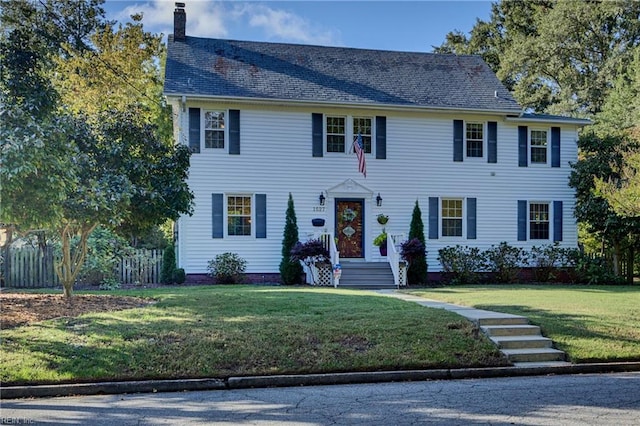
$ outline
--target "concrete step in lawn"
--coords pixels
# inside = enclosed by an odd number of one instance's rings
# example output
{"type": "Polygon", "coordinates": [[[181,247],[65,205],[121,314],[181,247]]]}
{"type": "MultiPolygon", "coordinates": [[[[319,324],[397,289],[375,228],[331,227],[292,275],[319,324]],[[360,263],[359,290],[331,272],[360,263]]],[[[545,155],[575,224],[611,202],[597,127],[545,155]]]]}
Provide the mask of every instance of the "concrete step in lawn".
{"type": "Polygon", "coordinates": [[[516,367],[531,368],[570,365],[566,360],[566,354],[562,351],[553,348],[553,343],[551,339],[542,336],[540,327],[529,324],[527,317],[466,307],[422,298],[416,296],[388,291],[382,293],[408,301],[412,301],[428,307],[445,309],[456,313],[475,323],[480,329],[516,367]]]}

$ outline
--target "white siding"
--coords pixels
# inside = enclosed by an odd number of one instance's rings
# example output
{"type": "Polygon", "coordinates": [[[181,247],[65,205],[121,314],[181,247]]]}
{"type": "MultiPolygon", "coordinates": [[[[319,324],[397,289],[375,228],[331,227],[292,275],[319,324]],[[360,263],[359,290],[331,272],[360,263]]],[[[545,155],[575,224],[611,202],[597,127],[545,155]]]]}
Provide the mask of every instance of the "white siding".
{"type": "MultiPolygon", "coordinates": [[[[277,273],[281,257],[281,245],[288,194],[293,195],[301,241],[318,229],[312,228],[311,219],[317,217],[326,218],[326,230],[333,230],[334,199],[329,195],[324,212],[317,211],[319,194],[349,179],[371,190],[365,203],[365,260],[381,260],[372,240],[383,229],[374,218],[381,212],[391,217],[385,229],[392,233],[407,233],[415,201],[419,201],[425,226],[425,236],[428,237],[428,197],[477,198],[477,239],[443,238],[427,241],[429,272],[441,270],[437,258],[439,248],[456,244],[477,246],[483,249],[503,241],[526,248],[546,243],[542,241],[517,242],[517,200],[554,202],[563,200],[563,245],[572,247],[577,245],[577,233],[573,211],[573,190],[567,186],[570,169],[568,162],[577,159],[577,131],[574,125],[562,127],[561,153],[562,167],[540,166],[518,167],[518,124],[496,116],[466,116],[430,113],[400,115],[396,112],[282,108],[276,110],[231,106],[240,109],[241,155],[229,155],[227,150],[202,149],[201,153],[192,155],[189,183],[196,200],[194,216],[180,219],[180,240],[179,263],[189,273],[205,273],[208,261],[217,254],[228,251],[237,253],[248,261],[247,273],[277,273]],[[359,173],[355,154],[326,154],[320,158],[312,157],[311,132],[311,112],[365,116],[387,116],[387,159],[375,159],[375,152],[367,157],[367,179],[359,173]],[[267,194],[267,238],[236,237],[212,238],[211,193],[240,194],[267,194]],[[486,145],[483,159],[466,159],[462,162],[453,162],[453,119],[465,119],[498,122],[498,164],[488,164],[486,145]],[[375,197],[379,192],[383,199],[382,207],[375,206],[375,197]]],[[[188,107],[227,109],[229,105],[188,104],[188,107]]],[[[187,121],[178,119],[182,128],[180,140],[186,141],[187,121]]]]}

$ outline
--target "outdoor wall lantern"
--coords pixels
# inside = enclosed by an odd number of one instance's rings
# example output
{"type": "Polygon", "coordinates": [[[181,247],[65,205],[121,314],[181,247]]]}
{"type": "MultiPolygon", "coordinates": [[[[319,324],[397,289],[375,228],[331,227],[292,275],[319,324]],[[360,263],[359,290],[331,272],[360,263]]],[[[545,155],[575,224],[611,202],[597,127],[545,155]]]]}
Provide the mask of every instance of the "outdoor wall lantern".
{"type": "Polygon", "coordinates": [[[322,192],[321,193],[319,196],[319,202],[320,206],[324,206],[325,204],[325,202],[326,198],[322,192]]]}
{"type": "Polygon", "coordinates": [[[376,198],[376,203],[378,207],[381,206],[382,206],[382,198],[379,192],[376,198]]]}

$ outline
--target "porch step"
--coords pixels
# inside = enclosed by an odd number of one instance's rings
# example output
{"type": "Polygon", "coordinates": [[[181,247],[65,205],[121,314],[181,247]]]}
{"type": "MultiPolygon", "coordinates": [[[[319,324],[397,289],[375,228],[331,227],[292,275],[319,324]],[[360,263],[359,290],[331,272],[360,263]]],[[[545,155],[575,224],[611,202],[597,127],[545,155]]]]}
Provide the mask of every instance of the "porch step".
{"type": "Polygon", "coordinates": [[[489,337],[494,336],[518,336],[539,335],[541,334],[539,326],[529,325],[491,325],[489,326],[481,326],[482,331],[489,337]]]}
{"type": "Polygon", "coordinates": [[[523,349],[546,348],[552,348],[552,340],[547,337],[530,335],[531,336],[495,336],[489,338],[501,349],[523,349]]]}
{"type": "Polygon", "coordinates": [[[394,281],[393,274],[389,265],[387,262],[341,262],[342,270],[339,287],[344,288],[373,289],[389,289],[396,288],[394,281]]]}
{"type": "Polygon", "coordinates": [[[535,363],[557,361],[565,361],[565,352],[551,348],[538,348],[536,349],[502,349],[501,352],[506,355],[511,362],[516,363],[535,363]]]}

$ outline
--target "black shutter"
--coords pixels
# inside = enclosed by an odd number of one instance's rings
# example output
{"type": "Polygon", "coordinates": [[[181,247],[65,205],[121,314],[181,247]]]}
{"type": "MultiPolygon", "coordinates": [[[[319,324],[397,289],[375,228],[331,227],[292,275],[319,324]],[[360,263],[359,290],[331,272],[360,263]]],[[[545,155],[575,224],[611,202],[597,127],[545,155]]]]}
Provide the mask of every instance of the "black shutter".
{"type": "Polygon", "coordinates": [[[312,113],[312,157],[323,157],[323,115],[318,113],[312,113]]]}
{"type": "Polygon", "coordinates": [[[266,198],[266,194],[255,194],[256,218],[256,238],[267,238],[267,213],[266,198]]]}
{"type": "Polygon", "coordinates": [[[551,127],[551,167],[560,167],[561,163],[560,136],[561,136],[559,127],[551,127]]]}
{"type": "Polygon", "coordinates": [[[240,110],[229,110],[229,154],[236,155],[240,154],[240,110]]]}
{"type": "Polygon", "coordinates": [[[517,205],[518,208],[517,213],[518,214],[517,219],[517,241],[527,241],[527,200],[518,200],[517,205]]]}
{"type": "Polygon", "coordinates": [[[554,220],[553,238],[554,242],[558,241],[562,241],[563,237],[563,201],[553,201],[553,214],[554,220]]]}
{"type": "Polygon", "coordinates": [[[475,198],[467,198],[467,239],[476,239],[477,237],[476,215],[477,199],[475,198]]]}
{"type": "Polygon", "coordinates": [[[528,126],[518,126],[518,149],[519,167],[528,167],[528,126]]]}
{"type": "Polygon", "coordinates": [[[438,197],[429,197],[429,222],[428,239],[438,239],[439,235],[439,201],[438,197]]]}
{"type": "Polygon", "coordinates": [[[377,116],[375,120],[376,122],[376,159],[386,159],[386,116],[377,116]]]}
{"type": "Polygon", "coordinates": [[[488,124],[488,163],[497,163],[497,122],[490,121],[488,124]]]}
{"type": "Polygon", "coordinates": [[[213,193],[212,196],[212,238],[223,238],[224,231],[223,230],[223,213],[224,205],[223,194],[219,193],[213,193]]]}
{"type": "Polygon", "coordinates": [[[462,162],[463,160],[463,120],[453,120],[453,162],[462,162]]]}
{"type": "Polygon", "coordinates": [[[189,118],[189,133],[188,142],[191,152],[196,153],[200,153],[200,133],[201,129],[200,122],[200,108],[189,108],[188,114],[189,118]]]}

